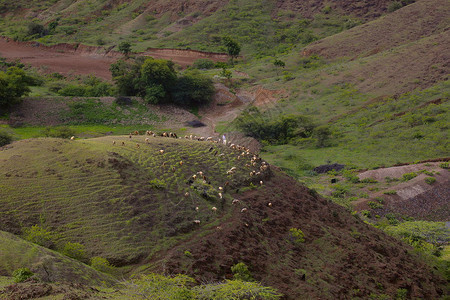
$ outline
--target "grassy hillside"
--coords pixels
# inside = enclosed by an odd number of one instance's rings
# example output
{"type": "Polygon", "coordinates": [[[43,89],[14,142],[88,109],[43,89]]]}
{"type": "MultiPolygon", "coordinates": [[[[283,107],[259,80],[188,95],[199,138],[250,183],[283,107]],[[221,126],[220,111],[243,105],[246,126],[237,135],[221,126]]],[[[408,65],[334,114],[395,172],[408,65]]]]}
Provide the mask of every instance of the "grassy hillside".
{"type": "Polygon", "coordinates": [[[404,245],[365,224],[342,208],[324,200],[275,169],[257,176],[250,176],[250,171],[259,169],[261,162],[247,168],[251,158],[222,145],[205,142],[151,136],[148,145],[144,140],[145,136],[118,136],[73,141],[48,138],[33,139],[16,142],[0,151],[1,204],[0,219],[1,229],[16,234],[26,234],[31,226],[36,225],[46,230],[47,243],[51,248],[60,249],[69,242],[84,244],[87,259],[93,256],[102,256],[117,266],[123,266],[122,271],[137,273],[155,271],[192,274],[199,282],[231,278],[231,266],[239,262],[246,262],[254,277],[265,285],[276,287],[293,300],[306,293],[312,297],[332,298],[342,295],[362,297],[370,295],[395,295],[399,289],[407,289],[413,296],[440,295],[441,278],[430,271],[418,258],[404,250],[404,245]],[[391,271],[389,276],[380,277],[382,264],[391,271]],[[345,279],[349,271],[358,274],[358,280],[345,279]],[[190,180],[200,170],[207,178],[190,180]],[[226,174],[231,167],[237,167],[235,174],[226,174]],[[409,278],[405,281],[390,281],[394,278],[409,278]],[[238,204],[232,204],[232,199],[240,199],[238,204]],[[403,268],[395,267],[402,261],[403,268]],[[421,282],[420,288],[415,282],[421,282]]]}
{"type": "Polygon", "coordinates": [[[118,282],[110,276],[97,271],[78,261],[70,258],[59,253],[23,240],[12,234],[0,231],[0,249],[2,254],[0,257],[0,275],[12,277],[14,271],[20,268],[28,268],[41,280],[49,282],[72,283],[95,286],[112,286],[118,282]]]}
{"type": "Polygon", "coordinates": [[[216,215],[211,212],[211,206],[221,206],[217,189],[228,181],[231,187],[238,186],[250,179],[243,160],[237,162],[236,157],[219,157],[217,152],[230,154],[231,150],[205,143],[158,138],[152,139],[150,144],[145,144],[144,137],[132,139],[125,137],[109,137],[95,140],[69,142],[55,139],[41,139],[17,142],[12,148],[2,152],[2,187],[1,195],[3,210],[1,228],[18,234],[31,225],[39,224],[56,233],[54,243],[77,242],[85,245],[90,254],[99,254],[118,264],[130,263],[146,255],[150,247],[157,245],[167,245],[173,242],[176,235],[191,232],[194,228],[193,220],[199,218],[208,223],[216,220],[222,213],[216,215]],[[204,187],[208,193],[208,199],[203,198],[200,191],[196,191],[186,183],[192,175],[202,170],[209,179],[204,187]],[[234,176],[227,176],[226,172],[234,165],[242,167],[234,176]],[[16,168],[17,159],[21,160],[21,167],[16,168]],[[203,207],[199,212],[194,211],[196,206],[203,207]],[[158,152],[162,149],[166,150],[163,155],[158,152]],[[136,143],[143,145],[139,150],[136,143]],[[24,210],[16,207],[30,207],[24,210]],[[195,157],[203,157],[198,162],[195,157]],[[121,146],[122,140],[127,145],[121,146]],[[189,197],[183,196],[188,191],[189,197]],[[112,145],[114,139],[117,145],[112,145]],[[183,166],[178,163],[184,161],[183,166]]]}
{"type": "Polygon", "coordinates": [[[97,45],[116,45],[122,40],[127,40],[135,44],[134,50],[142,51],[149,47],[163,47],[188,48],[210,51],[224,51],[220,40],[223,35],[230,35],[243,44],[246,53],[282,53],[298,44],[306,44],[316,39],[333,34],[379,16],[387,11],[390,1],[379,1],[376,6],[366,2],[356,7],[349,0],[330,5],[322,1],[315,3],[294,3],[290,1],[258,0],[259,1],[237,0],[228,1],[222,0],[211,1],[206,4],[197,0],[186,1],[181,4],[176,1],[95,1],[42,1],[38,3],[26,1],[11,3],[4,1],[0,4],[0,11],[5,17],[0,26],[1,34],[21,39],[34,38],[43,43],[74,42],[97,45]],[[28,25],[32,22],[49,27],[44,37],[30,35],[28,25]]]}

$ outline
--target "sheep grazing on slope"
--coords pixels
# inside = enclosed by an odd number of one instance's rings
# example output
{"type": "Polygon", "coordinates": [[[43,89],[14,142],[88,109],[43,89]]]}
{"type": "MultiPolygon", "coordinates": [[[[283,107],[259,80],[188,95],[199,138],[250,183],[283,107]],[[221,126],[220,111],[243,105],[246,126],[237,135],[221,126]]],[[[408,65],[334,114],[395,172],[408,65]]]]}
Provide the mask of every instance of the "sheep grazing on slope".
{"type": "Polygon", "coordinates": [[[164,154],[164,150],[160,149],[162,150],[159,150],[160,154],[164,154]]]}
{"type": "Polygon", "coordinates": [[[216,207],[212,207],[212,211],[215,212],[217,211],[217,208],[216,207]]]}
{"type": "Polygon", "coordinates": [[[222,193],[219,192],[218,194],[220,199],[223,199],[223,197],[222,193]]]}
{"type": "Polygon", "coordinates": [[[112,144],[115,145],[116,143],[117,142],[113,140],[112,144]]]}
{"type": "Polygon", "coordinates": [[[125,146],[125,142],[122,141],[122,146],[125,146]]]}
{"type": "Polygon", "coordinates": [[[261,181],[259,182],[261,186],[263,185],[263,181],[261,181]]]}
{"type": "Polygon", "coordinates": [[[242,210],[241,208],[241,213],[243,213],[247,212],[248,209],[247,208],[243,208],[242,210]]]}
{"type": "Polygon", "coordinates": [[[198,206],[194,208],[196,209],[194,210],[199,211],[199,207],[198,206]]]}
{"type": "Polygon", "coordinates": [[[218,187],[219,191],[223,191],[223,187],[219,186],[221,187],[218,187]]]}
{"type": "Polygon", "coordinates": [[[272,203],[270,201],[268,204],[269,207],[272,207],[272,203]]]}
{"type": "Polygon", "coordinates": [[[149,138],[145,138],[145,143],[149,144],[149,138]]]}
{"type": "Polygon", "coordinates": [[[189,192],[187,192],[183,195],[186,197],[190,196],[189,195],[189,192]]]}
{"type": "Polygon", "coordinates": [[[241,201],[237,199],[233,199],[232,204],[235,205],[239,203],[241,201]]]}
{"type": "Polygon", "coordinates": [[[151,131],[146,131],[146,135],[153,135],[153,132],[151,131]]]}
{"type": "Polygon", "coordinates": [[[69,139],[72,140],[76,139],[75,138],[75,136],[73,136],[69,139]]]}
{"type": "Polygon", "coordinates": [[[192,177],[195,181],[196,177],[197,179],[197,175],[194,174],[192,177]]]}
{"type": "Polygon", "coordinates": [[[199,220],[194,220],[194,223],[198,225],[199,224],[202,222],[199,220]]]}
{"type": "Polygon", "coordinates": [[[181,167],[183,165],[183,161],[180,161],[179,164],[181,167]]]}
{"type": "Polygon", "coordinates": [[[136,144],[136,146],[139,150],[140,149],[140,145],[138,144],[136,144]]]}

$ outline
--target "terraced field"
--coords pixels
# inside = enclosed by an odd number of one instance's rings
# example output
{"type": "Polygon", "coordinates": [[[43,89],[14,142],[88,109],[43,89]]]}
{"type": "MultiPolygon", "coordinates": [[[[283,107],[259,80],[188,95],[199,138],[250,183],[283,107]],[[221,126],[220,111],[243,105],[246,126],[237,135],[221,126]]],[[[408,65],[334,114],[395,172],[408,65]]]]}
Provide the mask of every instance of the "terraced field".
{"type": "Polygon", "coordinates": [[[1,171],[1,208],[2,229],[19,234],[27,227],[38,224],[58,233],[56,244],[69,241],[83,243],[91,254],[104,256],[117,265],[132,263],[143,257],[151,247],[180,233],[188,233],[194,229],[194,218],[206,223],[213,222],[224,213],[224,209],[230,207],[232,198],[226,192],[249,184],[251,179],[249,173],[252,169],[244,166],[250,162],[250,158],[237,160],[239,153],[227,147],[215,143],[157,137],[151,137],[147,144],[142,136],[121,136],[71,141],[56,139],[40,139],[19,141],[0,153],[1,171]],[[238,168],[235,174],[227,175],[227,171],[234,166],[238,168]],[[202,171],[206,179],[205,184],[202,177],[196,173],[202,171]],[[199,176],[195,181],[188,182],[193,175],[199,176]],[[217,214],[210,209],[214,206],[218,207],[217,214]],[[219,187],[223,187],[226,191],[219,191],[219,187]],[[220,200],[219,192],[224,194],[220,200]],[[17,166],[18,159],[22,163],[17,166]]]}

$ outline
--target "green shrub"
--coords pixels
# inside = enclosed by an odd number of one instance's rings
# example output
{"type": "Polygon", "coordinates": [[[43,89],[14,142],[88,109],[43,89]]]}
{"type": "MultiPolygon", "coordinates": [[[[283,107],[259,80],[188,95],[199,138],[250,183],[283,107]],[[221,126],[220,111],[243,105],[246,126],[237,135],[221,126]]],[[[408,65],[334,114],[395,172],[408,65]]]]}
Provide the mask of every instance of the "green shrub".
{"type": "Polygon", "coordinates": [[[233,274],[233,278],[236,280],[240,280],[242,281],[249,282],[254,280],[248,268],[244,263],[241,262],[236,264],[231,267],[231,270],[233,274]]]}
{"type": "Polygon", "coordinates": [[[296,243],[304,243],[305,241],[305,235],[302,231],[302,230],[296,228],[292,228],[289,230],[292,238],[293,238],[295,244],[296,243]]]}
{"type": "Polygon", "coordinates": [[[24,239],[31,242],[47,248],[53,248],[54,244],[53,240],[55,235],[51,232],[37,225],[34,225],[34,226],[24,229],[24,239]]]}
{"type": "Polygon", "coordinates": [[[65,255],[74,259],[81,260],[83,260],[85,257],[85,248],[83,244],[77,243],[67,242],[64,246],[61,252],[65,255]]]}
{"type": "Polygon", "coordinates": [[[373,178],[364,178],[366,179],[362,179],[361,182],[362,183],[377,183],[378,181],[373,178]]]}
{"type": "Polygon", "coordinates": [[[383,204],[382,204],[378,202],[373,201],[369,201],[368,204],[368,206],[372,209],[380,209],[384,207],[383,204]]]}
{"type": "Polygon", "coordinates": [[[411,173],[406,173],[402,175],[402,181],[408,181],[416,177],[417,177],[417,173],[413,172],[409,172],[411,173]]]}
{"type": "Polygon", "coordinates": [[[371,212],[367,210],[362,210],[361,213],[362,215],[368,218],[371,218],[371,212]]]}
{"type": "Polygon", "coordinates": [[[391,2],[388,6],[388,12],[392,12],[399,9],[403,7],[402,3],[399,1],[395,1],[391,2]]]}
{"type": "Polygon", "coordinates": [[[62,126],[64,127],[59,127],[53,128],[53,129],[48,127],[44,130],[45,136],[51,137],[62,138],[66,139],[71,137],[75,135],[75,131],[72,129],[68,127],[62,126]]]}
{"type": "Polygon", "coordinates": [[[162,189],[166,188],[167,184],[162,180],[160,180],[156,178],[154,179],[149,181],[150,186],[153,188],[158,189],[162,189]]]}
{"type": "Polygon", "coordinates": [[[449,163],[450,162],[446,162],[442,163],[439,165],[441,167],[439,168],[448,169],[450,168],[449,163]]]}
{"type": "Polygon", "coordinates": [[[177,78],[176,82],[174,86],[171,90],[172,100],[175,104],[187,107],[200,106],[211,102],[213,96],[215,92],[215,88],[211,79],[201,74],[195,70],[193,71],[187,72],[177,78]]]}
{"type": "Polygon", "coordinates": [[[268,113],[261,113],[258,108],[252,106],[243,111],[239,117],[235,121],[237,128],[249,136],[253,137],[261,141],[266,141],[272,144],[286,144],[299,137],[306,138],[311,136],[315,127],[310,118],[300,115],[294,115],[290,114],[286,115],[275,115],[268,113]]]}
{"type": "Polygon", "coordinates": [[[90,266],[95,269],[101,272],[107,273],[111,273],[114,271],[114,267],[108,262],[108,260],[102,257],[96,256],[97,257],[92,257],[90,261],[90,266]]]}
{"type": "Polygon", "coordinates": [[[392,178],[388,176],[386,178],[385,176],[385,181],[389,183],[391,182],[395,182],[401,180],[398,178],[392,178]]]}
{"type": "Polygon", "coordinates": [[[427,177],[426,179],[425,177],[425,182],[430,185],[436,182],[436,178],[432,177],[427,177]]]}
{"type": "Polygon", "coordinates": [[[383,192],[383,194],[390,195],[394,195],[398,193],[394,190],[390,190],[388,191],[383,192]]]}
{"type": "Polygon", "coordinates": [[[180,300],[195,299],[195,293],[188,287],[195,283],[195,280],[190,277],[181,274],[171,277],[152,273],[147,275],[140,275],[139,277],[132,280],[133,285],[130,291],[131,295],[130,299],[143,299],[180,300]]]}
{"type": "MultiPolygon", "coordinates": [[[[195,287],[191,290],[195,293],[195,297],[191,299],[208,300],[212,299],[223,300],[252,299],[276,300],[280,299],[283,295],[273,288],[263,286],[257,282],[247,282],[239,280],[228,280],[223,283],[218,283],[206,284],[195,287]]],[[[191,298],[183,298],[187,300],[191,298]]]]}
{"type": "Polygon", "coordinates": [[[197,69],[213,69],[215,66],[215,62],[209,59],[198,59],[193,63],[193,67],[197,69]]]}
{"type": "Polygon", "coordinates": [[[332,192],[332,196],[338,198],[343,198],[349,193],[349,189],[347,187],[340,184],[336,184],[334,188],[335,188],[335,191],[332,192]]]}
{"type": "Polygon", "coordinates": [[[395,300],[404,300],[408,299],[408,290],[406,289],[399,288],[401,289],[397,289],[395,297],[395,300]]]}
{"type": "Polygon", "coordinates": [[[28,268],[20,268],[16,270],[12,273],[13,278],[16,283],[22,282],[26,280],[34,275],[33,271],[32,273],[28,268]]]}
{"type": "Polygon", "coordinates": [[[0,147],[4,146],[11,143],[12,141],[12,136],[7,133],[3,131],[0,131],[0,147]]]}

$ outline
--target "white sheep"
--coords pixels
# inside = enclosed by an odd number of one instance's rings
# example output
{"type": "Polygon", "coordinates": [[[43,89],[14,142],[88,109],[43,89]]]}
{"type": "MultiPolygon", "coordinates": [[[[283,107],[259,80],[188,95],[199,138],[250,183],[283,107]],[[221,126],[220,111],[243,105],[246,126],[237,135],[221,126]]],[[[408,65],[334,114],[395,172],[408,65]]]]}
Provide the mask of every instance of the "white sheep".
{"type": "Polygon", "coordinates": [[[223,191],[223,187],[219,186],[221,187],[218,187],[219,191],[223,191]]]}
{"type": "Polygon", "coordinates": [[[202,222],[199,220],[194,220],[194,223],[198,225],[199,224],[202,222]]]}
{"type": "Polygon", "coordinates": [[[159,150],[160,154],[164,154],[164,150],[160,149],[162,150],[159,150]]]}
{"type": "Polygon", "coordinates": [[[189,192],[187,192],[183,195],[186,197],[189,197],[189,192]]]}
{"type": "Polygon", "coordinates": [[[117,142],[113,140],[112,144],[115,145],[116,143],[117,142]]]}
{"type": "Polygon", "coordinates": [[[216,207],[213,207],[211,208],[214,213],[218,210],[217,209],[216,207]]]}
{"type": "Polygon", "coordinates": [[[270,201],[268,204],[269,207],[272,207],[272,203],[270,201]]]}
{"type": "Polygon", "coordinates": [[[243,208],[242,210],[241,208],[241,213],[243,213],[247,212],[248,209],[247,208],[243,208]]]}
{"type": "Polygon", "coordinates": [[[235,205],[239,203],[241,201],[237,199],[233,199],[232,204],[235,205]]]}
{"type": "Polygon", "coordinates": [[[220,199],[223,199],[223,197],[222,193],[219,192],[218,194],[220,199]]]}
{"type": "Polygon", "coordinates": [[[259,182],[261,186],[263,185],[263,181],[262,180],[259,182]]]}
{"type": "Polygon", "coordinates": [[[149,144],[149,138],[145,138],[145,143],[149,144]]]}
{"type": "Polygon", "coordinates": [[[199,207],[197,207],[199,206],[195,207],[195,209],[198,213],[199,210],[199,207]]]}
{"type": "Polygon", "coordinates": [[[183,161],[180,161],[179,164],[181,167],[183,165],[183,161]]]}
{"type": "Polygon", "coordinates": [[[73,136],[69,139],[72,140],[76,139],[75,138],[75,136],[73,136]]]}

